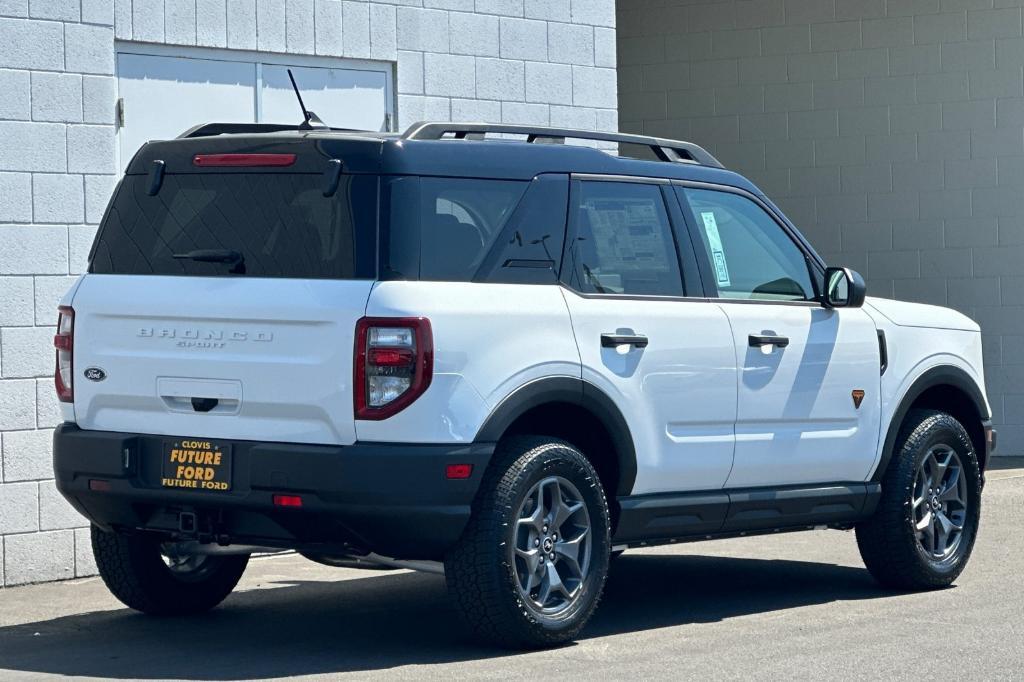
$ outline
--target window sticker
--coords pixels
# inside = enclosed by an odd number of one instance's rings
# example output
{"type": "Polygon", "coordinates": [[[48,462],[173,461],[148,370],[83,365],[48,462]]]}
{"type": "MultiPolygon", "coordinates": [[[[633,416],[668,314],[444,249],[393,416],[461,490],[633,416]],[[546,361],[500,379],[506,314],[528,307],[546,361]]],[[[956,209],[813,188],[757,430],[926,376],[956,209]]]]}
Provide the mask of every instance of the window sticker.
{"type": "Polygon", "coordinates": [[[702,212],[701,216],[708,240],[716,276],[716,281],[719,286],[730,287],[731,283],[727,264],[715,216],[713,212],[702,212]]]}

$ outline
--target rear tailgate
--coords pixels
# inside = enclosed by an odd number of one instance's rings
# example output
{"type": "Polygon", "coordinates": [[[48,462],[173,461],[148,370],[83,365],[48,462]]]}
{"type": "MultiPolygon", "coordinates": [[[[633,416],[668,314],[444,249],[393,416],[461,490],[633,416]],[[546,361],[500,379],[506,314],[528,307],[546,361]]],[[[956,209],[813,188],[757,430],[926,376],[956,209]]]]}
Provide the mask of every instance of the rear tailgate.
{"type": "Polygon", "coordinates": [[[82,429],[150,433],[184,437],[334,444],[349,444],[355,441],[352,384],[353,336],[376,276],[378,175],[368,171],[380,142],[338,142],[331,151],[346,155],[345,167],[325,153],[327,142],[301,138],[288,141],[222,137],[149,144],[138,154],[120,184],[101,225],[85,276],[74,297],[74,415],[82,429]]]}
{"type": "Polygon", "coordinates": [[[75,295],[75,417],[80,428],[215,438],[312,443],[347,444],[354,442],[352,363],[355,323],[363,314],[372,283],[368,280],[316,280],[97,275],[87,275],[75,295]],[[86,380],[84,371],[95,366],[106,375],[101,381],[86,380]],[[216,405],[204,412],[204,399],[217,399],[216,405]]]}

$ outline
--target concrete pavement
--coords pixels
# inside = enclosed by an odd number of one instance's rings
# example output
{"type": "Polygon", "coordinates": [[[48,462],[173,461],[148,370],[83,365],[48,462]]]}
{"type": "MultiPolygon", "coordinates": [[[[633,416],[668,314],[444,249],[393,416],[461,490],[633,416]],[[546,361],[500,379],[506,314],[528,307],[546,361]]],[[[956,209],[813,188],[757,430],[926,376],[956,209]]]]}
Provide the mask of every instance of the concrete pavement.
{"type": "Polygon", "coordinates": [[[443,579],[432,575],[325,568],[293,555],[253,561],[237,592],[209,615],[188,619],[151,619],[122,608],[97,578],[0,590],[0,680],[57,675],[115,678],[226,680],[308,676],[509,678],[750,678],[1021,679],[1024,675],[1024,477],[1023,462],[1004,461],[990,473],[984,496],[982,527],[972,562],[954,588],[931,593],[895,594],[878,589],[861,565],[852,533],[826,531],[673,546],[627,553],[613,565],[604,602],[579,643],[548,652],[512,653],[473,644],[447,603],[443,579]]]}

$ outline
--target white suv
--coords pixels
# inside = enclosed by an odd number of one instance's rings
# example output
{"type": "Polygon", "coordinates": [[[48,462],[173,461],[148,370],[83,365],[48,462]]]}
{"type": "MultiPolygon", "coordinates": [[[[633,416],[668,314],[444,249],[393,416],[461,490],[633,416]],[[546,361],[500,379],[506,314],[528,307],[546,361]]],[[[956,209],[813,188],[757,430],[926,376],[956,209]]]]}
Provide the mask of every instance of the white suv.
{"type": "Polygon", "coordinates": [[[253,550],[288,547],[327,564],[443,570],[456,602],[477,634],[512,646],[545,646],[572,639],[598,604],[611,558],[627,547],[824,527],[854,530],[868,569],[885,586],[926,589],[950,584],[965,567],[977,533],[984,468],[995,441],[984,391],[980,328],[957,311],[866,297],[862,278],[846,268],[829,268],[769,198],[696,145],[654,138],[503,125],[417,124],[402,136],[280,126],[210,124],[140,149],[110,202],[84,274],[59,308],[56,381],[65,420],[53,439],[59,489],[91,522],[99,573],[123,603],[151,614],[184,614],[212,608],[233,590],[253,550]],[[568,137],[597,140],[596,146],[562,144],[568,137]]]}

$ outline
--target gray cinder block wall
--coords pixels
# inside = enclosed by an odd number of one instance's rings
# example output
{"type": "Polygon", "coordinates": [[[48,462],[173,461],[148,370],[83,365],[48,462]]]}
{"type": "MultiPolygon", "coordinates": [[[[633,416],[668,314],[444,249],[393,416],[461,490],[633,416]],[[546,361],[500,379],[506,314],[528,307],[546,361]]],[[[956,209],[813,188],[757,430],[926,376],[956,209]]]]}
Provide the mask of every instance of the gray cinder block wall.
{"type": "Polygon", "coordinates": [[[392,0],[388,1],[310,0],[0,0],[0,451],[0,586],[89,575],[95,571],[84,522],[55,491],[50,469],[52,428],[59,422],[52,382],[55,304],[85,264],[87,253],[116,177],[114,107],[116,96],[115,41],[126,41],[380,60],[396,64],[398,126],[422,119],[500,121],[611,130],[617,129],[615,0],[392,0]]]}
{"type": "Polygon", "coordinates": [[[1024,281],[1024,43],[1020,0],[722,0],[717,2],[674,0],[620,0],[618,7],[619,111],[622,130],[690,139],[711,149],[726,165],[747,174],[784,209],[830,263],[852,266],[866,276],[870,294],[948,306],[974,317],[983,327],[987,385],[1003,454],[1024,454],[1024,308],[1019,293],[1024,281]]]}

